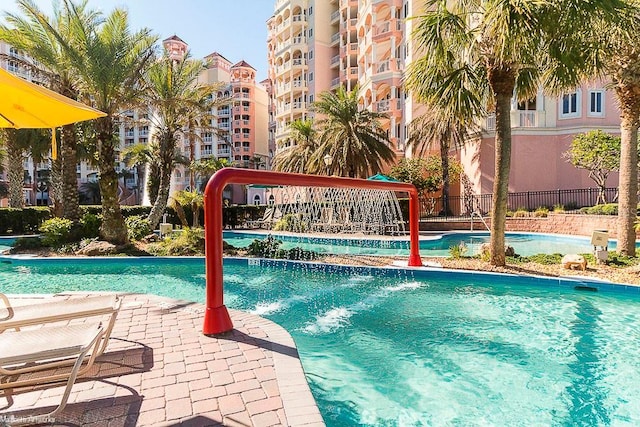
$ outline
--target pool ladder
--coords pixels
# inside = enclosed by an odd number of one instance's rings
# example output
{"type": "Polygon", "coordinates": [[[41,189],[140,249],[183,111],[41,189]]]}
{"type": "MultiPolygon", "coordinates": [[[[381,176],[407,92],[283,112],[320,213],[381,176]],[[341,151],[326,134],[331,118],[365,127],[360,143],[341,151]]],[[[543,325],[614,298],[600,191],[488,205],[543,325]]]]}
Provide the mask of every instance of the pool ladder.
{"type": "Polygon", "coordinates": [[[478,211],[474,211],[471,213],[470,226],[470,231],[473,231],[473,217],[476,216],[479,218],[479,219],[484,225],[489,232],[490,230],[490,228],[483,217],[482,216],[478,211]]]}

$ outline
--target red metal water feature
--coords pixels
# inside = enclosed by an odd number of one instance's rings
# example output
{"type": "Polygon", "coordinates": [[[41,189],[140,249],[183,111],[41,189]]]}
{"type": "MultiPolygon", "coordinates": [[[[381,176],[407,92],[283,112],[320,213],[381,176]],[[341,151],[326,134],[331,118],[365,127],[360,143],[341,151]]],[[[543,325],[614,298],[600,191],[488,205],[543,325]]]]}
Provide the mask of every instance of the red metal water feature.
{"type": "Polygon", "coordinates": [[[228,312],[223,302],[223,241],[222,237],[223,223],[223,200],[222,195],[224,187],[229,184],[250,184],[304,186],[315,187],[372,189],[397,191],[409,193],[409,215],[410,251],[408,266],[422,266],[419,253],[418,224],[418,192],[412,184],[327,176],[320,176],[235,168],[223,168],[215,173],[210,179],[206,187],[204,197],[205,225],[206,306],[203,330],[204,335],[214,335],[230,331],[234,328],[228,312]]]}

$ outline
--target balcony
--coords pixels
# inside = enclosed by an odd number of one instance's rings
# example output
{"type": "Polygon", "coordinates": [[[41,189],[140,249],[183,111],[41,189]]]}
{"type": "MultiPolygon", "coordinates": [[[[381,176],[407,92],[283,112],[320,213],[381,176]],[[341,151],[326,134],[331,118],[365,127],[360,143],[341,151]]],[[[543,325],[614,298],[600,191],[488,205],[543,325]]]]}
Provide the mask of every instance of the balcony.
{"type": "Polygon", "coordinates": [[[383,100],[376,102],[375,107],[376,105],[376,111],[379,112],[388,112],[390,109],[390,100],[386,99],[388,100],[383,100]]]}
{"type": "Polygon", "coordinates": [[[230,128],[230,124],[225,122],[226,123],[222,123],[218,124],[218,128],[222,130],[228,131],[230,128]]]}
{"type": "Polygon", "coordinates": [[[339,19],[340,15],[340,11],[338,10],[336,11],[334,11],[330,16],[330,23],[333,23],[339,19]]]}
{"type": "Polygon", "coordinates": [[[331,85],[331,89],[333,89],[337,88],[340,84],[340,78],[338,77],[333,79],[332,78],[331,85]]]}
{"type": "Polygon", "coordinates": [[[210,148],[205,148],[207,149],[202,149],[200,154],[202,155],[200,156],[213,156],[213,150],[210,148]]]}
{"type": "Polygon", "coordinates": [[[297,14],[299,15],[293,15],[292,18],[292,22],[299,22],[306,23],[306,16],[301,14],[297,14]]]}
{"type": "Polygon", "coordinates": [[[293,88],[304,89],[308,88],[307,87],[307,82],[303,80],[294,80],[293,83],[293,88]]]}
{"type": "Polygon", "coordinates": [[[337,67],[340,63],[340,55],[335,55],[335,56],[331,58],[330,67],[333,68],[337,67]]]}
{"type": "Polygon", "coordinates": [[[531,111],[516,111],[517,117],[517,122],[514,124],[512,119],[512,126],[516,127],[520,127],[529,128],[538,126],[538,116],[537,111],[531,111]]]}
{"type": "Polygon", "coordinates": [[[340,33],[334,33],[331,37],[330,45],[333,46],[338,44],[340,40],[340,33]]]}
{"type": "Polygon", "coordinates": [[[227,157],[231,156],[231,150],[227,148],[225,149],[218,149],[217,153],[218,157],[227,157]]]}

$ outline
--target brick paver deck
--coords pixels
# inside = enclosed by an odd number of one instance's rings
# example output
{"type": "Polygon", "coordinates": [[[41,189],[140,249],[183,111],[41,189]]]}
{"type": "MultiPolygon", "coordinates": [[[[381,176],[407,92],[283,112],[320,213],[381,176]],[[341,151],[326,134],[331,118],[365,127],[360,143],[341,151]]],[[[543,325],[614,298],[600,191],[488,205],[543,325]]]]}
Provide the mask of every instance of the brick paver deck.
{"type": "MultiPolygon", "coordinates": [[[[283,328],[263,318],[230,309],[235,330],[216,339],[201,334],[204,308],[202,304],[180,301],[149,295],[125,295],[108,347],[89,373],[75,382],[67,407],[51,424],[69,426],[244,426],[320,426],[324,424],[305,378],[293,340],[283,328]]],[[[65,384],[51,384],[37,387],[14,390],[9,396],[0,394],[0,425],[11,417],[40,423],[48,421],[36,416],[52,411],[59,403],[65,384]]]]}

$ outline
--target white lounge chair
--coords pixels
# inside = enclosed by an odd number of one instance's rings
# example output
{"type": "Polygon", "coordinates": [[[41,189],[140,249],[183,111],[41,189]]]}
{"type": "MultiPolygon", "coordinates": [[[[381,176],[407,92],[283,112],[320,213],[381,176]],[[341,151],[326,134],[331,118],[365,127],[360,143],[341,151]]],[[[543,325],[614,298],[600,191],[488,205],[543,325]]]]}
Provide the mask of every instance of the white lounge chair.
{"type": "MultiPolygon", "coordinates": [[[[76,378],[90,368],[97,354],[98,348],[105,331],[100,323],[81,324],[60,326],[52,326],[26,330],[8,331],[0,335],[0,390],[5,390],[57,381],[67,380],[66,387],[58,407],[42,417],[53,417],[64,409],[76,378]],[[20,375],[43,371],[51,368],[51,374],[40,374],[20,380],[20,375]],[[74,360],[73,366],[61,373],[59,367],[70,359],[74,360]],[[81,368],[85,359],[87,363],[85,367],[81,368]]],[[[5,395],[10,396],[11,391],[4,391],[5,395]]],[[[9,418],[8,423],[12,423],[9,418]]]]}
{"type": "Polygon", "coordinates": [[[4,303],[6,307],[0,307],[0,334],[11,329],[19,330],[24,327],[97,316],[110,316],[98,354],[102,354],[106,348],[108,340],[114,325],[122,301],[115,295],[104,295],[65,299],[59,298],[44,299],[42,303],[12,306],[8,298],[0,292],[0,298],[4,303]]]}

